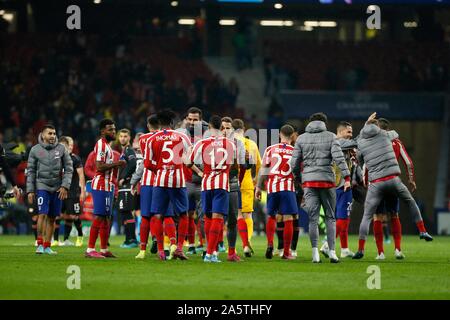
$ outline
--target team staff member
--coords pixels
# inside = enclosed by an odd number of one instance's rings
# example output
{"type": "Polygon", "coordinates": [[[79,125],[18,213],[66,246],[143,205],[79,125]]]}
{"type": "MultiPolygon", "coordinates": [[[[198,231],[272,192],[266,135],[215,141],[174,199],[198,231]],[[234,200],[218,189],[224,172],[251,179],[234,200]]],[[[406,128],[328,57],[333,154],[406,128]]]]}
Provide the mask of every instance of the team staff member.
{"type": "Polygon", "coordinates": [[[241,185],[242,213],[238,218],[238,226],[239,232],[244,243],[244,253],[246,257],[250,257],[253,252],[250,241],[253,233],[253,223],[252,214],[254,210],[253,206],[254,204],[254,192],[256,183],[255,181],[261,166],[261,158],[257,144],[251,139],[244,137],[245,128],[244,123],[241,119],[234,119],[232,123],[235,137],[243,142],[248,155],[250,164],[255,164],[255,177],[252,176],[252,169],[247,169],[245,173],[243,181],[241,185]],[[245,246],[245,242],[249,242],[247,246],[245,246]]]}
{"type": "Polygon", "coordinates": [[[61,214],[62,200],[66,200],[69,190],[73,172],[73,163],[69,153],[63,145],[58,142],[55,128],[51,125],[45,125],[38,138],[38,144],[32,147],[28,158],[27,177],[27,184],[28,202],[32,204],[37,197],[38,211],[39,216],[37,228],[38,238],[37,254],[57,254],[50,247],[52,234],[53,236],[55,218],[61,214]]]}

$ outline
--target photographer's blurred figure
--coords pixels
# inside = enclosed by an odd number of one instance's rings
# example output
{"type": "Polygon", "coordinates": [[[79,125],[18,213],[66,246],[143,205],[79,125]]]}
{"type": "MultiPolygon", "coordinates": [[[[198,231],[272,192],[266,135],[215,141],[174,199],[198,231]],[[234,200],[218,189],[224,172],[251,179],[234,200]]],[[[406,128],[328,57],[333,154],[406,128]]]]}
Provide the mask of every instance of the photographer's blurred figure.
{"type": "Polygon", "coordinates": [[[73,173],[73,163],[70,154],[64,146],[58,142],[55,128],[51,125],[45,125],[38,138],[38,144],[32,147],[28,158],[27,177],[27,191],[29,203],[33,203],[36,197],[38,206],[38,216],[37,235],[38,247],[35,252],[38,254],[57,254],[50,247],[51,238],[53,234],[55,218],[60,215],[62,206],[62,200],[66,199],[69,191],[73,173]]]}
{"type": "MultiPolygon", "coordinates": [[[[21,193],[19,188],[17,186],[13,175],[11,171],[11,169],[8,163],[6,155],[6,151],[3,146],[4,145],[0,144],[0,171],[2,172],[6,179],[6,184],[10,183],[12,187],[12,191],[16,199],[19,199],[21,193]]],[[[0,193],[0,197],[3,197],[3,190],[1,195],[0,193]]],[[[1,181],[0,184],[1,186],[1,181]]]]}

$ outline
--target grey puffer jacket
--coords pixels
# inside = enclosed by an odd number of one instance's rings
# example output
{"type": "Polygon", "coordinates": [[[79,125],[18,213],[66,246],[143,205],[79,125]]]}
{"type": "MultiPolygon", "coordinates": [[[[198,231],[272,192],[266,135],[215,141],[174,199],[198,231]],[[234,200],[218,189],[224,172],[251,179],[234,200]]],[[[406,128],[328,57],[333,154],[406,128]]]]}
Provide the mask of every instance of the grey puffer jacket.
{"type": "Polygon", "coordinates": [[[334,161],[341,171],[344,178],[349,177],[350,173],[347,165],[340,145],[334,133],[328,131],[324,122],[320,121],[312,121],[307,126],[304,134],[300,135],[296,141],[293,155],[291,159],[291,164],[294,174],[300,171],[300,165],[303,161],[302,183],[309,182],[328,182],[335,183],[335,174],[332,165],[334,161]]]}
{"type": "Polygon", "coordinates": [[[35,192],[38,190],[43,190],[51,192],[57,191],[62,186],[69,191],[73,173],[73,163],[70,155],[64,146],[56,140],[54,144],[45,144],[40,134],[38,140],[39,143],[32,147],[29,154],[27,170],[27,193],[35,192]]]}
{"type": "Polygon", "coordinates": [[[398,138],[398,134],[394,131],[384,131],[374,124],[366,124],[361,131],[357,141],[358,145],[357,158],[360,165],[365,164],[368,171],[368,175],[369,181],[371,181],[393,175],[399,175],[401,172],[392,145],[392,140],[398,138]]]}

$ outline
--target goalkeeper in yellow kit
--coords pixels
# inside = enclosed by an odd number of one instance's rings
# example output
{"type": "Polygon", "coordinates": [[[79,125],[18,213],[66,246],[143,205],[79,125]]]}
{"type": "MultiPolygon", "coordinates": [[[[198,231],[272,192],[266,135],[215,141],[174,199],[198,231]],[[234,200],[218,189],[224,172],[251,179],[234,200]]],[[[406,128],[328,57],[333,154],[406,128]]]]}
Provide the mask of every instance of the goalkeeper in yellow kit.
{"type": "Polygon", "coordinates": [[[244,144],[247,155],[250,159],[250,163],[255,165],[253,175],[252,173],[253,169],[247,169],[244,178],[240,187],[241,191],[242,209],[238,216],[238,230],[243,243],[245,257],[251,257],[253,250],[250,242],[253,232],[253,221],[252,217],[254,201],[254,193],[256,182],[256,178],[258,175],[259,170],[261,166],[261,158],[257,144],[252,140],[244,136],[245,129],[244,122],[240,119],[234,119],[232,125],[234,130],[235,137],[243,142],[244,144]]]}

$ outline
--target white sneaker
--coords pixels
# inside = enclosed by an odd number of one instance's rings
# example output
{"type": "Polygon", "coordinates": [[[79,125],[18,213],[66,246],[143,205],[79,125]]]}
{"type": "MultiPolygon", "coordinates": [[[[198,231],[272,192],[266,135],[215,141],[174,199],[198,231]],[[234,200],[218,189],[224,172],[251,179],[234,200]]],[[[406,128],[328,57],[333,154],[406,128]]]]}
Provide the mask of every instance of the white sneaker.
{"type": "Polygon", "coordinates": [[[74,246],[74,243],[72,242],[68,239],[64,240],[66,241],[60,243],[59,245],[62,246],[74,246]]]}
{"type": "Polygon", "coordinates": [[[338,263],[340,262],[334,250],[329,250],[329,254],[330,262],[333,263],[338,263]]]}
{"type": "Polygon", "coordinates": [[[343,248],[342,250],[341,248],[341,253],[340,257],[342,258],[346,258],[348,257],[350,258],[354,256],[354,254],[351,250],[347,248],[343,248]]]}
{"type": "Polygon", "coordinates": [[[296,257],[297,257],[297,251],[295,250],[291,250],[291,256],[296,257]]]}
{"type": "Polygon", "coordinates": [[[381,253],[377,255],[376,260],[385,260],[385,257],[384,252],[381,252],[381,253]]]}
{"type": "Polygon", "coordinates": [[[318,248],[312,248],[312,262],[315,263],[319,263],[321,262],[320,257],[320,256],[318,248]]]}
{"type": "Polygon", "coordinates": [[[280,256],[278,257],[283,257],[284,253],[284,250],[279,250],[278,255],[280,256]]]}
{"type": "Polygon", "coordinates": [[[396,248],[394,254],[396,259],[401,260],[405,258],[404,254],[402,252],[397,249],[396,248]]]}
{"type": "Polygon", "coordinates": [[[320,253],[321,251],[323,255],[327,258],[329,258],[329,250],[330,252],[328,245],[328,244],[329,243],[325,242],[320,249],[320,253]]]}
{"type": "Polygon", "coordinates": [[[36,239],[34,245],[36,247],[38,247],[38,243],[36,239]]]}

